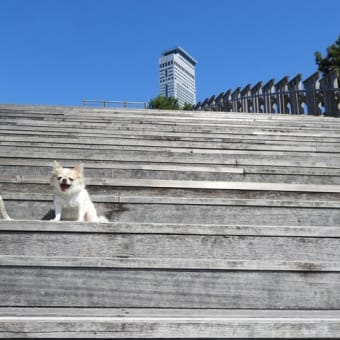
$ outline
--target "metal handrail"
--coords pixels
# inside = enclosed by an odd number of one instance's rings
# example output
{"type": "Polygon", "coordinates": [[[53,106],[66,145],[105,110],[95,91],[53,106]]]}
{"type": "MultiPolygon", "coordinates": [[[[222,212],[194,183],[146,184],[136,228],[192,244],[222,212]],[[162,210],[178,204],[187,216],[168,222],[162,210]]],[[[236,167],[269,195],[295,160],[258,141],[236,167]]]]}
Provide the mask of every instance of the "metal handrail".
{"type": "Polygon", "coordinates": [[[123,101],[103,100],[83,100],[82,102],[83,106],[87,107],[90,106],[109,108],[115,107],[122,108],[134,108],[147,109],[148,105],[148,103],[147,102],[127,101],[123,101]]]}

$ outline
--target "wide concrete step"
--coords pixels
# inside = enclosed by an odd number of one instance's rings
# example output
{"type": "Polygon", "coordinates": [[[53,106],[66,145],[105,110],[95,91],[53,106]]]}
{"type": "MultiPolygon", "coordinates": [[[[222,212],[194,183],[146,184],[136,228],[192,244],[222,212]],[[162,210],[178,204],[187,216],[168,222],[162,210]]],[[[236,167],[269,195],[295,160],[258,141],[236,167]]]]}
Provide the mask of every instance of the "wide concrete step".
{"type": "Polygon", "coordinates": [[[161,224],[147,223],[105,223],[93,224],[63,221],[57,222],[18,220],[16,221],[0,221],[0,265],[28,265],[57,267],[61,265],[68,267],[127,268],[180,269],[233,270],[296,271],[340,271],[340,231],[339,227],[313,226],[283,226],[273,225],[265,226],[251,225],[183,224],[165,223],[161,224]]]}
{"type": "MultiPolygon", "coordinates": [[[[214,181],[176,180],[148,179],[126,178],[107,178],[87,177],[84,182],[93,190],[90,191],[104,194],[123,193],[123,188],[126,188],[126,192],[135,193],[139,192],[142,196],[147,193],[155,197],[154,193],[158,193],[159,196],[170,196],[177,191],[177,197],[196,197],[253,198],[285,198],[291,197],[296,193],[302,198],[311,197],[315,194],[320,195],[327,194],[327,197],[332,197],[337,198],[340,193],[340,185],[314,184],[284,183],[269,182],[271,183],[255,182],[214,181]],[[253,192],[257,193],[261,193],[260,196],[252,195],[253,192]],[[272,193],[277,193],[273,197],[272,193]],[[267,192],[270,195],[266,196],[267,192]]],[[[0,176],[0,183],[2,191],[15,192],[17,187],[22,188],[21,193],[28,192],[26,191],[41,193],[51,192],[49,176],[0,176]],[[34,185],[40,190],[32,191],[30,190],[30,185],[34,185]]]]}
{"type": "Polygon", "coordinates": [[[104,129],[95,130],[90,128],[86,131],[82,130],[77,132],[73,129],[52,129],[40,128],[42,129],[32,128],[19,129],[15,127],[0,126],[0,136],[15,138],[35,137],[50,138],[65,138],[65,140],[74,139],[79,139],[94,140],[100,138],[109,145],[110,141],[121,140],[127,140],[127,145],[133,143],[135,144],[148,145],[161,142],[166,143],[203,143],[202,148],[206,148],[210,145],[222,145],[232,143],[244,143],[276,145],[282,145],[284,144],[302,146],[307,147],[309,143],[315,150],[328,151],[322,146],[336,146],[339,142],[339,136],[336,134],[313,134],[311,135],[303,134],[260,132],[260,131],[246,134],[242,134],[238,131],[234,133],[199,133],[192,133],[182,132],[184,133],[148,131],[143,129],[142,131],[131,131],[127,130],[107,131],[104,129]]]}
{"type": "MultiPolygon", "coordinates": [[[[265,165],[261,164],[253,165],[236,165],[204,164],[180,164],[174,163],[170,164],[154,162],[116,161],[93,161],[85,160],[85,173],[87,177],[103,178],[140,179],[187,180],[225,181],[246,182],[261,182],[307,184],[340,184],[340,173],[338,168],[323,168],[300,166],[291,166],[265,165]]],[[[35,176],[44,177],[49,177],[51,173],[52,163],[51,159],[30,158],[27,154],[25,158],[0,158],[0,168],[1,178],[18,176],[31,177],[35,176]]],[[[60,160],[65,167],[74,167],[76,160],[60,160]]]]}
{"type": "Polygon", "coordinates": [[[197,128],[202,131],[211,128],[216,128],[216,130],[227,129],[237,127],[241,129],[246,128],[252,129],[256,128],[271,129],[275,128],[276,131],[281,128],[293,131],[315,131],[318,127],[320,131],[327,130],[339,131],[340,125],[336,119],[326,119],[319,117],[311,119],[301,116],[291,116],[290,120],[287,115],[277,116],[273,115],[261,116],[257,116],[253,114],[244,115],[240,115],[229,113],[222,113],[218,115],[206,115],[202,113],[193,112],[191,116],[182,113],[170,115],[165,113],[157,114],[153,111],[143,111],[135,112],[126,111],[117,112],[104,115],[90,116],[91,112],[85,112],[79,115],[65,114],[61,115],[51,114],[47,111],[45,114],[29,113],[12,113],[1,112],[0,120],[10,125],[15,125],[22,126],[31,124],[37,126],[57,126],[62,122],[65,126],[82,127],[90,126],[97,127],[101,126],[106,128],[123,127],[134,127],[138,129],[144,125],[152,127],[169,128],[181,129],[182,127],[193,128],[197,128]],[[111,124],[114,120],[115,124],[111,124]]]}
{"type": "Polygon", "coordinates": [[[196,145],[188,145],[181,147],[177,145],[173,147],[168,145],[160,146],[155,143],[155,145],[143,145],[143,143],[137,143],[140,145],[129,145],[121,142],[114,144],[106,143],[102,140],[100,144],[92,143],[91,139],[84,141],[80,141],[69,143],[59,139],[59,141],[54,140],[50,141],[46,137],[44,142],[10,141],[1,141],[1,148],[3,152],[14,147],[26,150],[39,150],[48,152],[57,149],[62,149],[65,153],[75,151],[96,151],[104,154],[108,152],[115,153],[120,151],[151,152],[156,154],[160,152],[169,153],[169,152],[185,154],[187,153],[208,154],[218,155],[231,154],[249,154],[258,153],[260,157],[267,154],[271,155],[275,153],[281,154],[286,153],[288,158],[291,155],[299,155],[304,156],[325,158],[331,156],[339,157],[340,154],[339,149],[340,144],[332,146],[328,145],[324,146],[313,146],[291,145],[287,146],[283,145],[270,145],[265,143],[262,145],[230,144],[220,147],[210,147],[202,144],[202,149],[196,145]]]}
{"type": "Polygon", "coordinates": [[[144,117],[139,116],[137,125],[130,121],[121,123],[115,119],[109,122],[94,123],[62,121],[52,122],[46,121],[24,120],[2,121],[0,128],[1,134],[5,134],[11,132],[17,132],[17,134],[29,134],[35,130],[37,134],[43,134],[47,132],[51,134],[76,135],[85,135],[100,136],[115,135],[128,136],[132,131],[134,135],[143,137],[150,136],[161,138],[162,135],[168,139],[177,136],[180,138],[198,138],[203,137],[207,139],[218,138],[228,138],[240,136],[247,138],[264,139],[265,135],[269,139],[285,139],[300,140],[304,139],[315,140],[320,140],[320,137],[324,137],[328,141],[339,141],[340,128],[335,125],[330,124],[325,126],[316,125],[312,127],[294,126],[279,126],[276,124],[270,125],[249,123],[249,125],[235,124],[228,122],[225,125],[221,124],[209,124],[205,121],[199,124],[194,124],[190,123],[182,124],[172,121],[166,124],[162,124],[157,120],[149,122],[145,121],[144,117]]]}
{"type": "Polygon", "coordinates": [[[144,151],[171,150],[175,149],[182,150],[188,149],[197,150],[214,150],[223,152],[223,150],[238,150],[281,151],[310,152],[319,153],[339,153],[340,143],[332,143],[324,141],[313,142],[306,140],[305,141],[283,140],[279,141],[264,139],[250,139],[239,137],[231,138],[223,142],[216,142],[208,140],[203,142],[199,141],[171,140],[167,141],[160,138],[159,140],[137,139],[115,136],[108,138],[103,138],[99,136],[90,138],[77,137],[76,135],[61,138],[42,136],[33,136],[27,135],[23,136],[17,135],[0,135],[0,143],[4,146],[30,147],[53,148],[79,148],[80,144],[84,148],[99,150],[139,150],[144,151]]]}
{"type": "Polygon", "coordinates": [[[340,306],[339,229],[323,227],[214,225],[144,224],[52,222],[24,221],[0,221],[1,246],[0,251],[0,307],[37,308],[46,307],[69,308],[102,308],[209,309],[279,309],[338,310],[340,306]]]}
{"type": "MultiPolygon", "coordinates": [[[[110,203],[112,202],[101,203],[95,202],[99,214],[103,214],[111,221],[153,223],[237,223],[241,225],[256,224],[271,225],[274,220],[277,225],[312,225],[337,226],[340,222],[340,214],[333,201],[330,207],[294,207],[292,202],[287,206],[271,206],[267,204],[264,206],[259,206],[255,201],[253,205],[245,205],[242,201],[226,204],[205,204],[199,205],[195,202],[182,203],[142,202],[138,199],[132,202],[110,203]]],[[[7,200],[7,209],[10,217],[17,219],[44,220],[54,218],[54,213],[52,201],[46,201],[23,199],[15,199],[13,200],[7,200]]],[[[312,202],[317,205],[321,202],[312,202]]]]}
{"type": "MultiPolygon", "coordinates": [[[[206,182],[189,183],[190,181],[154,181],[126,181],[124,187],[122,182],[110,187],[108,181],[102,186],[89,186],[89,191],[99,212],[112,221],[168,223],[221,223],[258,224],[270,225],[274,222],[279,225],[322,225],[329,226],[338,225],[340,221],[340,213],[338,207],[339,193],[336,186],[325,186],[293,185],[284,187],[278,183],[278,187],[268,185],[266,191],[266,183],[222,183],[212,182],[209,188],[206,182]],[[245,186],[242,191],[242,184],[253,184],[252,190],[245,186]]],[[[22,184],[13,186],[6,182],[0,186],[10,217],[18,219],[50,219],[54,217],[52,200],[53,196],[51,188],[46,183],[42,186],[34,183],[28,186],[22,184]]]]}
{"type": "Polygon", "coordinates": [[[36,123],[55,123],[60,122],[78,124],[110,124],[113,120],[118,123],[126,123],[131,124],[148,123],[156,125],[163,124],[177,126],[186,125],[211,126],[216,125],[217,129],[220,126],[231,126],[235,125],[252,127],[256,126],[271,127],[269,126],[284,127],[291,127],[292,129],[325,128],[336,129],[340,127],[339,123],[335,118],[325,117],[317,117],[297,115],[273,115],[234,113],[191,112],[185,111],[147,110],[119,109],[95,109],[71,107],[72,108],[60,107],[47,107],[43,108],[22,106],[17,108],[11,108],[0,105],[0,119],[5,122],[19,123],[28,119],[36,123]]]}
{"type": "Polygon", "coordinates": [[[188,149],[180,150],[176,149],[165,151],[148,151],[126,150],[91,150],[79,147],[74,149],[60,148],[50,148],[45,150],[38,147],[20,148],[13,146],[0,146],[0,154],[6,158],[27,158],[28,154],[31,158],[39,159],[64,160],[116,161],[127,162],[125,161],[144,162],[173,163],[182,164],[212,164],[240,166],[246,165],[295,166],[315,167],[326,168],[340,168],[340,153],[319,154],[311,152],[292,152],[237,150],[194,150],[188,149]]]}
{"type": "Polygon", "coordinates": [[[153,339],[177,338],[234,339],[252,339],[256,338],[267,339],[271,338],[292,339],[315,339],[338,338],[340,318],[340,311],[305,310],[297,311],[259,310],[241,310],[163,309],[109,308],[0,308],[0,338],[7,338],[109,338],[124,339],[128,338],[153,339]]]}
{"type": "Polygon", "coordinates": [[[156,118],[159,120],[173,120],[180,121],[191,120],[210,121],[214,120],[219,122],[231,120],[250,121],[263,121],[292,122],[294,125],[297,122],[320,124],[327,123],[337,123],[336,119],[332,117],[319,117],[303,115],[271,114],[227,112],[181,111],[128,109],[110,108],[99,108],[56,106],[30,105],[7,105],[1,104],[0,109],[1,115],[15,118],[19,116],[28,117],[33,116],[38,119],[49,119],[54,117],[58,117],[64,120],[74,119],[78,119],[94,121],[102,121],[106,119],[119,118],[124,118],[132,120],[141,116],[152,118],[156,118]]]}

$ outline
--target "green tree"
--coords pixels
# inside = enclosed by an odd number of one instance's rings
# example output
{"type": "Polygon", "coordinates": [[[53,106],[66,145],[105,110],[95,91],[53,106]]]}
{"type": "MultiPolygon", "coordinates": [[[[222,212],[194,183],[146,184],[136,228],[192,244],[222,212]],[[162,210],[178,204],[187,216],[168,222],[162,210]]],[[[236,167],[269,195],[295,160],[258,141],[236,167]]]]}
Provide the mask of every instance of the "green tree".
{"type": "Polygon", "coordinates": [[[328,47],[327,50],[327,56],[323,57],[321,52],[317,51],[316,53],[315,51],[316,64],[318,65],[318,69],[324,76],[330,72],[334,70],[338,72],[340,75],[340,36],[339,36],[335,43],[328,47]]]}
{"type": "Polygon", "coordinates": [[[150,100],[149,104],[149,108],[154,109],[174,110],[179,110],[180,108],[177,99],[173,97],[157,96],[157,97],[150,100]]]}
{"type": "Polygon", "coordinates": [[[193,109],[193,105],[189,103],[185,102],[183,107],[183,111],[184,110],[192,111],[193,109]]]}

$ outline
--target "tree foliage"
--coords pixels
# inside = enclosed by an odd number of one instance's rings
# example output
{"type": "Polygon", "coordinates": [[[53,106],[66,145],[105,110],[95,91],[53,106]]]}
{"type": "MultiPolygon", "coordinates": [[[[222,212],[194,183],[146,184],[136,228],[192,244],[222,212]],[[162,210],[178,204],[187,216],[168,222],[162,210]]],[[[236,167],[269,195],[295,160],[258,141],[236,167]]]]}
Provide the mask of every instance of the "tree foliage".
{"type": "Polygon", "coordinates": [[[317,51],[318,52],[315,52],[316,63],[318,66],[318,70],[323,73],[324,76],[330,72],[334,70],[338,72],[340,75],[340,36],[339,36],[335,43],[328,47],[327,49],[327,53],[325,57],[323,57],[321,52],[317,51]]]}
{"type": "Polygon", "coordinates": [[[189,103],[185,102],[183,108],[183,110],[192,111],[193,109],[193,105],[189,103]]]}
{"type": "Polygon", "coordinates": [[[149,104],[149,108],[154,109],[174,110],[178,110],[180,109],[177,98],[172,97],[158,96],[150,100],[149,104]]]}

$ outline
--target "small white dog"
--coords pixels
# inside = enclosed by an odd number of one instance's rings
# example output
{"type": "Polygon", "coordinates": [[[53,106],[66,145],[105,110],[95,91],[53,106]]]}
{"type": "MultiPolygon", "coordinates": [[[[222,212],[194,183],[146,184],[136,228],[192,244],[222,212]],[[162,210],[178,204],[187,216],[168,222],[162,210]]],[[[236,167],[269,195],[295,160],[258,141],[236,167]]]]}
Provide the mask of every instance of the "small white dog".
{"type": "Polygon", "coordinates": [[[108,220],[103,216],[98,216],[95,208],[85,187],[83,171],[83,164],[81,163],[77,165],[72,169],[62,167],[57,161],[54,161],[51,180],[51,184],[54,188],[54,196],[55,218],[51,221],[70,220],[74,220],[84,222],[107,222],[108,220]]]}
{"type": "Polygon", "coordinates": [[[0,195],[0,215],[1,215],[3,219],[7,220],[11,220],[11,219],[8,214],[3,201],[2,197],[0,195]]]}

